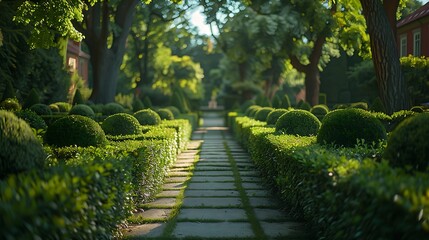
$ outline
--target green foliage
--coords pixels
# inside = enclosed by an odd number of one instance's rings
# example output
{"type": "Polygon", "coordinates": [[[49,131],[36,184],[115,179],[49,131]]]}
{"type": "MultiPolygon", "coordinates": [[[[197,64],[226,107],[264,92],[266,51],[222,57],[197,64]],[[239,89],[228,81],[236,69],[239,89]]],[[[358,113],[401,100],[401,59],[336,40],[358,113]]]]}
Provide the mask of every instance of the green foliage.
{"type": "Polygon", "coordinates": [[[271,107],[271,103],[267,96],[264,95],[264,94],[260,94],[256,97],[255,101],[256,105],[258,105],[262,107],[271,107]]]}
{"type": "Polygon", "coordinates": [[[188,107],[187,101],[184,96],[184,95],[179,92],[181,91],[175,91],[173,93],[171,101],[171,105],[177,108],[182,113],[186,113],[190,112],[189,105],[188,107]]]}
{"type": "Polygon", "coordinates": [[[319,93],[319,104],[327,105],[327,94],[325,93],[319,93]]]}
{"type": "Polygon", "coordinates": [[[12,84],[10,80],[7,79],[6,82],[5,88],[4,88],[2,96],[1,101],[2,102],[8,99],[16,99],[16,93],[15,89],[12,84]]]}
{"type": "Polygon", "coordinates": [[[61,113],[67,113],[71,110],[72,106],[70,103],[64,102],[57,102],[53,104],[57,105],[61,113]]]}
{"type": "Polygon", "coordinates": [[[0,110],[17,111],[21,110],[21,106],[19,102],[16,98],[8,98],[1,102],[0,103],[0,110]]]}
{"type": "Polygon", "coordinates": [[[329,107],[323,104],[319,104],[314,106],[313,106],[310,111],[313,114],[320,120],[322,120],[325,115],[329,112],[329,107]]]}
{"type": "Polygon", "coordinates": [[[90,118],[94,118],[95,116],[95,114],[92,108],[85,104],[77,104],[73,106],[69,112],[69,115],[78,115],[85,116],[90,118]]]}
{"type": "Polygon", "coordinates": [[[425,109],[421,106],[414,106],[409,110],[417,113],[421,113],[425,111],[425,109]]]}
{"type": "Polygon", "coordinates": [[[103,130],[98,123],[90,118],[78,115],[70,115],[59,119],[49,126],[45,135],[45,140],[48,144],[59,147],[75,145],[84,147],[91,146],[98,146],[106,144],[107,141],[103,130]]]}
{"type": "Polygon", "coordinates": [[[386,131],[382,123],[371,114],[371,113],[361,109],[353,108],[332,111],[324,117],[321,128],[317,136],[317,142],[321,144],[333,144],[346,147],[351,147],[356,144],[358,140],[363,140],[367,143],[377,142],[386,139],[386,131]]]}
{"type": "Polygon", "coordinates": [[[41,103],[39,94],[38,93],[36,89],[32,88],[25,101],[23,105],[23,107],[24,109],[29,108],[34,105],[37,104],[41,103]]]}
{"type": "Polygon", "coordinates": [[[291,103],[288,95],[286,94],[285,94],[282,99],[282,103],[281,108],[287,109],[291,108],[291,103]]]}
{"type": "Polygon", "coordinates": [[[74,105],[80,104],[84,104],[85,102],[85,101],[82,95],[80,90],[78,88],[75,92],[73,99],[72,105],[73,104],[74,105]]]}
{"type": "Polygon", "coordinates": [[[165,108],[168,109],[173,113],[174,117],[174,118],[178,118],[180,115],[180,110],[176,107],[172,106],[169,106],[165,108]]]}
{"type": "Polygon", "coordinates": [[[281,133],[294,135],[305,136],[317,135],[318,132],[321,125],[320,121],[313,114],[308,111],[304,110],[294,110],[286,113],[279,118],[276,123],[276,131],[281,133]]]}
{"type": "Polygon", "coordinates": [[[134,113],[134,117],[137,118],[137,119],[141,125],[157,125],[161,123],[161,119],[159,115],[154,111],[150,109],[144,109],[134,113]]]}
{"type": "Polygon", "coordinates": [[[263,107],[256,111],[256,112],[254,116],[254,119],[260,121],[264,121],[265,123],[270,112],[274,110],[273,108],[269,107],[263,107]]]}
{"type": "Polygon", "coordinates": [[[404,169],[410,168],[414,170],[423,171],[427,172],[429,169],[429,142],[426,140],[429,135],[429,113],[420,113],[401,122],[389,136],[387,147],[385,151],[384,156],[392,166],[406,168],[404,169]]]}
{"type": "Polygon", "coordinates": [[[357,108],[365,110],[368,110],[368,104],[365,102],[356,102],[349,105],[351,106],[349,107],[353,108],[357,108]]]}
{"type": "Polygon", "coordinates": [[[142,102],[138,97],[134,97],[133,100],[132,106],[133,112],[136,112],[145,108],[144,104],[142,102]]]}
{"type": "Polygon", "coordinates": [[[54,104],[50,104],[49,107],[50,108],[52,113],[59,113],[60,111],[60,107],[59,109],[58,105],[54,104]]]}
{"type": "Polygon", "coordinates": [[[262,108],[261,106],[257,105],[253,105],[249,107],[248,107],[245,112],[244,114],[249,117],[254,117],[254,116],[258,110],[262,108]]]}
{"type": "Polygon", "coordinates": [[[297,105],[297,109],[306,110],[306,111],[310,111],[312,107],[311,106],[308,102],[304,101],[300,101],[297,105]]]}
{"type": "Polygon", "coordinates": [[[427,76],[429,75],[429,57],[419,57],[409,56],[407,57],[403,57],[400,59],[403,72],[412,101],[412,105],[419,105],[423,103],[429,102],[429,80],[427,76]]]}
{"type": "Polygon", "coordinates": [[[174,119],[174,115],[170,109],[166,108],[162,108],[156,111],[159,116],[160,116],[161,120],[172,120],[174,119]]]}
{"type": "Polygon", "coordinates": [[[146,108],[152,108],[152,104],[151,99],[147,96],[146,95],[143,99],[143,104],[145,107],[146,108]]]}
{"type": "Polygon", "coordinates": [[[391,123],[389,129],[389,131],[391,131],[399,124],[404,120],[412,116],[416,115],[416,112],[408,110],[399,110],[401,111],[394,112],[391,116],[391,123]]]}
{"type": "Polygon", "coordinates": [[[118,113],[123,113],[125,112],[125,108],[121,105],[117,103],[107,103],[109,104],[105,104],[102,109],[102,114],[106,116],[112,115],[118,113]]]}
{"type": "Polygon", "coordinates": [[[52,115],[52,111],[50,107],[48,105],[39,103],[37,104],[35,104],[30,107],[30,110],[34,112],[39,115],[52,115]]]}
{"type": "Polygon", "coordinates": [[[24,120],[20,119],[10,112],[0,110],[0,180],[11,174],[15,174],[35,168],[42,168],[44,165],[46,156],[43,150],[42,145],[36,137],[28,124],[24,120]]]}
{"type": "Polygon", "coordinates": [[[277,121],[281,116],[289,111],[290,110],[280,108],[279,109],[275,109],[268,114],[266,122],[267,122],[267,125],[273,125],[275,126],[277,121]]]}
{"type": "Polygon", "coordinates": [[[251,129],[254,127],[263,127],[267,125],[267,123],[265,122],[255,120],[249,117],[236,117],[236,124],[234,124],[233,128],[233,132],[237,140],[245,146],[247,147],[249,143],[249,138],[251,129]]]}
{"type": "Polygon", "coordinates": [[[254,100],[248,100],[244,102],[240,107],[240,111],[241,113],[245,113],[248,108],[253,105],[257,105],[256,104],[254,100]]]}
{"type": "Polygon", "coordinates": [[[387,112],[385,107],[384,106],[384,105],[381,100],[380,97],[376,97],[373,102],[369,109],[371,111],[375,112],[379,112],[386,113],[387,112]]]}
{"type": "Polygon", "coordinates": [[[22,119],[30,125],[30,127],[35,129],[38,130],[43,129],[41,130],[46,130],[47,128],[47,126],[45,122],[42,117],[41,117],[37,114],[31,110],[27,109],[26,109],[24,110],[23,110],[16,112],[15,113],[16,116],[22,119]]]}
{"type": "Polygon", "coordinates": [[[276,95],[275,95],[272,100],[272,103],[271,104],[273,108],[281,108],[282,102],[280,96],[276,95]]]}
{"type": "Polygon", "coordinates": [[[141,127],[138,120],[133,116],[129,114],[125,113],[119,113],[108,116],[102,123],[101,126],[105,133],[106,134],[115,136],[120,135],[132,135],[141,133],[141,127]]]}

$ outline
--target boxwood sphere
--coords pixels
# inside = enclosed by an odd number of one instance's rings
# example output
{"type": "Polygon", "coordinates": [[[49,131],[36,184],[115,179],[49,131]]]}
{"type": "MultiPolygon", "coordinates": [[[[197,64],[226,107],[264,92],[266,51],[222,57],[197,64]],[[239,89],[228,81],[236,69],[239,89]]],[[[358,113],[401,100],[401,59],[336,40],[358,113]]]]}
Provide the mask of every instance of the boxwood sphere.
{"type": "Polygon", "coordinates": [[[8,98],[1,102],[0,103],[0,110],[18,111],[22,109],[22,107],[18,100],[15,98],[8,98]]]}
{"type": "Polygon", "coordinates": [[[60,147],[75,145],[83,147],[92,146],[98,146],[106,144],[107,140],[104,132],[100,125],[96,122],[90,118],[84,116],[76,115],[69,115],[59,119],[49,126],[45,135],[45,139],[47,143],[55,146],[60,147]]]}
{"type": "Polygon", "coordinates": [[[46,157],[41,142],[37,139],[29,125],[24,120],[20,119],[11,112],[0,110],[0,178],[3,178],[10,174],[13,174],[35,168],[43,167],[45,162],[46,157]]]}
{"type": "Polygon", "coordinates": [[[30,126],[30,127],[35,129],[37,130],[41,129],[46,130],[47,128],[46,122],[44,121],[42,117],[38,115],[34,112],[28,109],[26,109],[16,112],[15,111],[15,115],[27,122],[30,126]]]}
{"type": "Polygon", "coordinates": [[[132,135],[141,133],[141,127],[139,121],[133,116],[129,114],[125,113],[116,113],[118,114],[111,115],[104,120],[101,125],[102,129],[104,130],[105,134],[116,136],[117,135],[132,135]]]}
{"type": "Polygon", "coordinates": [[[108,103],[102,107],[102,114],[106,116],[112,115],[118,113],[123,113],[125,112],[125,108],[121,105],[117,103],[108,103]]]}
{"type": "Polygon", "coordinates": [[[267,119],[268,114],[275,109],[271,108],[272,107],[263,107],[261,108],[260,109],[256,111],[255,116],[254,115],[255,120],[264,121],[264,123],[267,119]]]}
{"type": "Polygon", "coordinates": [[[245,115],[249,117],[254,117],[254,116],[259,109],[262,108],[261,106],[257,105],[253,105],[249,107],[248,107],[245,112],[245,115]]]}
{"type": "Polygon", "coordinates": [[[145,110],[136,111],[138,112],[134,113],[134,117],[137,118],[137,119],[141,125],[157,125],[161,123],[161,119],[159,115],[154,111],[150,109],[143,109],[145,110]]]}
{"type": "Polygon", "coordinates": [[[276,125],[276,131],[292,135],[307,136],[316,135],[321,125],[321,123],[313,114],[306,110],[301,110],[300,109],[296,110],[290,111],[284,114],[277,120],[276,125]]]}
{"type": "Polygon", "coordinates": [[[384,154],[384,158],[388,160],[392,166],[399,167],[404,167],[409,164],[414,170],[425,171],[429,171],[429,143],[428,139],[429,133],[429,113],[420,113],[401,122],[389,136],[388,142],[384,154]]]}
{"type": "Polygon", "coordinates": [[[351,147],[356,144],[358,139],[362,139],[367,143],[375,142],[386,139],[386,131],[382,123],[369,112],[362,109],[354,108],[350,108],[346,109],[340,109],[329,112],[323,119],[321,128],[317,136],[317,142],[321,144],[333,144],[347,147],[351,147]]]}
{"type": "Polygon", "coordinates": [[[88,117],[93,118],[95,115],[95,113],[92,108],[87,105],[83,104],[76,104],[78,105],[74,105],[69,112],[69,115],[79,115],[88,117]]]}
{"type": "Polygon", "coordinates": [[[276,109],[270,112],[267,117],[267,124],[270,125],[275,125],[277,121],[281,116],[289,111],[289,110],[282,108],[278,108],[280,109],[276,109]]]}
{"type": "Polygon", "coordinates": [[[174,115],[171,110],[170,110],[166,108],[162,108],[158,110],[157,111],[158,115],[160,116],[161,120],[172,120],[174,119],[174,115]]]}
{"type": "Polygon", "coordinates": [[[180,115],[181,114],[179,109],[176,107],[172,106],[169,106],[165,108],[168,109],[173,113],[174,117],[174,118],[178,118],[180,115]]]}

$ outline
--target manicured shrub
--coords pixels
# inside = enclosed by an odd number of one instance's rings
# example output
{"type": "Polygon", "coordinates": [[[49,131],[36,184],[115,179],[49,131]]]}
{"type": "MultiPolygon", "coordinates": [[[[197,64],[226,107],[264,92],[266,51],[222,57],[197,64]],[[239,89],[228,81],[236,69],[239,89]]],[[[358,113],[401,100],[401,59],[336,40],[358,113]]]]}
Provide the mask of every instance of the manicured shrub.
{"type": "Polygon", "coordinates": [[[384,157],[389,160],[391,165],[397,167],[402,167],[411,166],[413,170],[424,171],[429,171],[429,143],[428,139],[429,133],[429,113],[420,113],[401,122],[390,135],[388,140],[387,147],[384,153],[384,157]]]}
{"type": "Polygon", "coordinates": [[[54,104],[50,104],[49,107],[50,108],[52,113],[59,113],[60,111],[59,107],[57,106],[59,105],[54,104]]]}
{"type": "Polygon", "coordinates": [[[69,112],[69,115],[79,115],[88,117],[92,118],[96,115],[95,114],[92,108],[87,105],[83,104],[76,104],[78,105],[74,105],[69,112]]]}
{"type": "Polygon", "coordinates": [[[287,109],[291,108],[291,103],[288,95],[286,94],[285,94],[282,99],[281,109],[282,108],[287,109]]]}
{"type": "Polygon", "coordinates": [[[417,114],[416,112],[408,110],[399,110],[401,111],[394,112],[391,116],[392,119],[391,122],[390,126],[388,130],[391,131],[393,131],[394,128],[404,120],[408,118],[417,114]]]}
{"type": "Polygon", "coordinates": [[[32,88],[27,97],[23,105],[23,108],[29,108],[35,104],[41,103],[40,101],[40,97],[36,89],[32,88]]]}
{"type": "Polygon", "coordinates": [[[159,115],[154,111],[150,109],[143,109],[145,110],[141,110],[135,113],[134,112],[134,117],[137,118],[137,119],[141,125],[157,125],[161,123],[161,119],[159,115]]]}
{"type": "Polygon", "coordinates": [[[152,102],[151,99],[147,96],[146,95],[143,99],[143,105],[147,108],[152,108],[153,104],[152,106],[152,102]]]}
{"type": "Polygon", "coordinates": [[[319,129],[321,124],[319,120],[313,114],[308,111],[304,110],[294,110],[286,113],[279,118],[276,123],[276,131],[286,134],[303,136],[307,136],[316,135],[319,129]]]}
{"type": "Polygon", "coordinates": [[[327,105],[327,94],[325,93],[319,93],[319,104],[327,105]]]}
{"type": "Polygon", "coordinates": [[[345,109],[349,107],[347,104],[336,104],[332,107],[335,109],[345,109]]]}
{"type": "Polygon", "coordinates": [[[98,114],[96,113],[102,114],[102,113],[104,106],[103,104],[90,104],[89,107],[91,107],[91,108],[94,112],[94,113],[98,114]]]}
{"type": "Polygon", "coordinates": [[[0,178],[3,178],[10,174],[14,174],[34,168],[40,168],[44,166],[45,156],[41,142],[37,139],[29,125],[24,120],[20,119],[11,112],[4,111],[0,110],[0,178]]]}
{"type": "Polygon", "coordinates": [[[35,104],[30,107],[30,110],[34,112],[39,115],[52,115],[52,111],[50,107],[48,105],[39,103],[40,104],[35,104]]]}
{"type": "Polygon", "coordinates": [[[165,108],[168,109],[173,113],[175,119],[177,119],[180,115],[181,114],[179,109],[176,107],[172,106],[169,106],[165,108]]]}
{"type": "Polygon", "coordinates": [[[246,109],[245,114],[246,116],[251,117],[253,118],[257,111],[262,108],[261,106],[257,105],[254,105],[250,106],[250,107],[246,109]]]}
{"type": "Polygon", "coordinates": [[[133,111],[134,112],[136,112],[140,110],[144,109],[144,105],[141,100],[137,97],[134,97],[132,105],[133,111]]]}
{"type": "Polygon", "coordinates": [[[266,121],[267,119],[268,114],[273,110],[274,110],[273,108],[269,107],[263,107],[258,110],[257,110],[255,114],[254,119],[261,121],[266,121]]]}
{"type": "Polygon", "coordinates": [[[300,101],[298,105],[297,104],[297,109],[299,109],[309,111],[311,110],[311,106],[308,102],[304,101],[300,101]]]}
{"type": "Polygon", "coordinates": [[[172,120],[174,119],[174,115],[173,115],[172,111],[166,108],[162,108],[156,111],[160,117],[162,121],[163,120],[172,120]]]}
{"type": "Polygon", "coordinates": [[[365,110],[368,110],[368,104],[365,102],[356,102],[354,103],[353,103],[349,106],[352,108],[357,108],[365,110]]]}
{"type": "Polygon", "coordinates": [[[101,125],[101,126],[105,133],[106,134],[115,136],[120,135],[130,135],[137,134],[141,133],[141,127],[139,121],[133,116],[129,114],[125,113],[119,113],[111,115],[105,119],[101,125]]]}
{"type": "Polygon", "coordinates": [[[21,106],[19,102],[16,98],[8,98],[1,102],[0,103],[0,110],[17,111],[21,110],[22,107],[21,106]]]}
{"type": "Polygon", "coordinates": [[[424,112],[424,108],[420,106],[414,106],[409,110],[417,113],[421,113],[424,112]]]}
{"type": "Polygon", "coordinates": [[[72,106],[70,103],[64,102],[55,102],[57,103],[53,103],[58,106],[60,112],[63,113],[67,113],[71,110],[72,106]]]}
{"type": "Polygon", "coordinates": [[[313,114],[320,120],[322,120],[325,115],[329,112],[329,108],[326,105],[320,104],[313,106],[310,111],[313,114]]]}
{"type": "Polygon", "coordinates": [[[255,100],[256,104],[262,107],[271,107],[271,103],[268,98],[268,97],[263,94],[259,94],[256,98],[255,100]]]}
{"type": "Polygon", "coordinates": [[[268,114],[266,122],[267,122],[267,125],[275,125],[277,121],[281,116],[289,111],[289,110],[281,108],[280,108],[272,111],[268,114]]]}
{"type": "Polygon", "coordinates": [[[279,95],[275,95],[272,100],[271,104],[273,108],[281,108],[281,99],[279,95]]]}
{"type": "Polygon", "coordinates": [[[347,147],[351,147],[356,144],[358,139],[363,139],[366,143],[377,142],[386,139],[386,131],[382,123],[369,112],[361,109],[351,108],[341,110],[333,110],[324,117],[321,128],[317,136],[317,142],[321,144],[333,144],[347,147]]]}
{"type": "Polygon", "coordinates": [[[254,100],[248,100],[244,102],[240,107],[240,111],[241,113],[245,113],[248,108],[253,105],[257,105],[256,104],[254,100]]]}
{"type": "Polygon", "coordinates": [[[45,135],[45,139],[48,144],[60,147],[75,145],[84,147],[91,146],[95,146],[104,145],[107,141],[103,130],[98,123],[90,118],[84,116],[76,115],[70,115],[59,119],[49,126],[45,135]]]}
{"type": "Polygon", "coordinates": [[[33,128],[37,130],[41,129],[46,130],[47,128],[47,126],[45,122],[42,117],[39,116],[39,115],[32,111],[28,109],[27,109],[16,112],[15,111],[15,115],[22,119],[29,124],[31,128],[33,128]]]}
{"type": "Polygon", "coordinates": [[[79,89],[78,88],[75,92],[73,99],[73,105],[82,104],[86,103],[85,102],[85,100],[84,100],[82,95],[79,89]]]}
{"type": "Polygon", "coordinates": [[[126,112],[125,108],[121,105],[117,103],[107,103],[109,104],[105,104],[102,109],[102,114],[106,116],[112,115],[118,113],[122,113],[126,112]]]}

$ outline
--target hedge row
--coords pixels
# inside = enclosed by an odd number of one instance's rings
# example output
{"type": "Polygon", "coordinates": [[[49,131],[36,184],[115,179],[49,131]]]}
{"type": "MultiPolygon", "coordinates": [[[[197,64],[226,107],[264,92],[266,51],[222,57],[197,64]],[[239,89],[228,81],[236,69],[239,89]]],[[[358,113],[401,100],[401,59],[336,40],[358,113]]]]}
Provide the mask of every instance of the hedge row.
{"type": "Polygon", "coordinates": [[[0,216],[0,231],[6,239],[50,239],[54,238],[81,239],[105,239],[114,237],[119,234],[118,227],[131,213],[136,208],[152,199],[160,190],[169,169],[176,159],[179,151],[179,145],[185,148],[190,136],[191,127],[189,122],[185,120],[173,120],[153,127],[140,136],[134,135],[136,140],[131,139],[117,139],[102,147],[65,147],[61,148],[45,147],[45,151],[49,154],[48,165],[43,170],[27,172],[11,176],[0,183],[0,216]]]}
{"type": "Polygon", "coordinates": [[[319,239],[429,239],[429,175],[422,173],[412,175],[406,174],[404,170],[392,168],[388,163],[381,159],[382,147],[362,145],[354,148],[340,148],[334,149],[317,145],[315,137],[300,137],[289,135],[276,135],[273,128],[261,127],[253,127],[257,125],[253,119],[237,117],[233,127],[234,134],[243,144],[247,142],[247,148],[253,160],[275,190],[279,193],[286,204],[297,216],[309,221],[319,239]]]}

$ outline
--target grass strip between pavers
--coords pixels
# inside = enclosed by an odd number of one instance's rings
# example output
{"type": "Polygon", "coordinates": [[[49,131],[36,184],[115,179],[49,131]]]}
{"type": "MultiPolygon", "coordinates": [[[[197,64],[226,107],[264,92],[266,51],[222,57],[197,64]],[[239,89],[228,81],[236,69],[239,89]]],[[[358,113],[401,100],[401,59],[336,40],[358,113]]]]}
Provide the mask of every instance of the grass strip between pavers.
{"type": "Polygon", "coordinates": [[[264,232],[261,225],[260,224],[252,207],[244,189],[242,185],[241,177],[239,172],[234,158],[228,145],[226,141],[224,141],[224,146],[226,153],[227,151],[228,158],[232,168],[233,174],[235,180],[235,184],[238,191],[239,192],[243,207],[250,223],[253,231],[256,237],[256,239],[267,239],[267,237],[264,232]]]}

